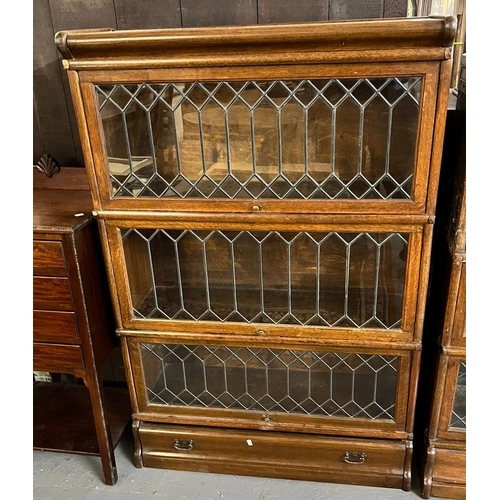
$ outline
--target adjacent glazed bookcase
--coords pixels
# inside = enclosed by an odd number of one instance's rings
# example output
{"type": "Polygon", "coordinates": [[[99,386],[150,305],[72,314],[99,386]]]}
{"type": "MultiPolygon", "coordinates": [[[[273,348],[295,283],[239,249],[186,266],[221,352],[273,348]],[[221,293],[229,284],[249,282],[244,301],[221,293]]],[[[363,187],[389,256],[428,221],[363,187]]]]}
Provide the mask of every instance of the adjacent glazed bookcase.
{"type": "Polygon", "coordinates": [[[433,282],[442,281],[436,284],[437,292],[431,294],[431,301],[439,292],[445,297],[444,306],[438,314],[429,317],[435,320],[429,322],[429,333],[436,331],[440,334],[438,339],[429,338],[428,353],[434,357],[437,372],[426,382],[422,376],[422,390],[431,392],[432,398],[426,408],[424,446],[422,453],[422,498],[437,497],[459,499],[466,499],[466,153],[466,126],[465,81],[462,81],[456,109],[450,113],[443,168],[444,180],[439,198],[440,231],[436,231],[436,254],[444,255],[439,259],[444,271],[437,272],[433,282]],[[448,186],[448,194],[443,193],[448,186]]]}
{"type": "Polygon", "coordinates": [[[455,18],[424,18],[217,28],[133,31],[98,30],[59,32],[55,39],[67,70],[101,234],[132,399],[136,466],[142,466],[410,488],[413,422],[434,213],[451,66],[450,55],[455,29],[455,18]]]}

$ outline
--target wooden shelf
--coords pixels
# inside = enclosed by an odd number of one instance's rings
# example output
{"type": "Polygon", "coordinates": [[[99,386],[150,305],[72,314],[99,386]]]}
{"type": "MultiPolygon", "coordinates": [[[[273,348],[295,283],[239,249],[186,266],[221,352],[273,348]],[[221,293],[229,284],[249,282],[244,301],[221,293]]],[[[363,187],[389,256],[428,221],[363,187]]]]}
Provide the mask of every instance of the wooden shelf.
{"type": "MultiPolygon", "coordinates": [[[[33,449],[92,455],[99,455],[99,449],[89,393],[87,386],[76,384],[37,382],[33,387],[33,449]]],[[[105,394],[107,413],[114,449],[117,445],[131,417],[131,411],[129,395],[126,389],[106,387],[105,394]]]]}

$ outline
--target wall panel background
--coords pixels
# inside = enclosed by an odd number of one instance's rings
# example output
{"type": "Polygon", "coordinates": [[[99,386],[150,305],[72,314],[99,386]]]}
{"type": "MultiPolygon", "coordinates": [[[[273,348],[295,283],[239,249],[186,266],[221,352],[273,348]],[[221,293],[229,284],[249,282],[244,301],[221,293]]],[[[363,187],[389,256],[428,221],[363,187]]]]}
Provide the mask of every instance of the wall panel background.
{"type": "Polygon", "coordinates": [[[50,154],[65,166],[84,166],[83,158],[67,78],[61,65],[60,56],[53,41],[55,33],[60,30],[98,28],[133,29],[189,27],[258,24],[376,18],[383,17],[406,17],[407,0],[158,0],[34,0],[33,21],[34,42],[33,51],[33,164],[37,163],[43,154],[50,154]]]}

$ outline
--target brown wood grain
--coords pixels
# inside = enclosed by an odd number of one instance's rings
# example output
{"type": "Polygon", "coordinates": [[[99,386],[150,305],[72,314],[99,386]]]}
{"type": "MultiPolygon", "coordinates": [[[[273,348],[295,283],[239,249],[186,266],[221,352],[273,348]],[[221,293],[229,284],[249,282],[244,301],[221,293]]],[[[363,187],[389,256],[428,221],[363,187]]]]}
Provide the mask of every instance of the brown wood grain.
{"type": "Polygon", "coordinates": [[[79,343],[80,339],[77,326],[75,314],[74,312],[53,311],[33,310],[33,340],[36,342],[74,343],[79,343]]]}
{"type": "Polygon", "coordinates": [[[438,481],[434,481],[432,487],[431,493],[433,497],[444,498],[449,498],[457,500],[466,500],[466,484],[459,484],[449,483],[438,481]]]}
{"type": "Polygon", "coordinates": [[[414,20],[416,19],[398,19],[325,23],[274,24],[261,26],[244,26],[238,29],[222,27],[169,30],[115,31],[65,31],[57,34],[56,41],[60,51],[66,54],[69,68],[81,70],[86,68],[127,69],[133,68],[152,69],[159,66],[222,66],[297,63],[303,61],[311,63],[348,61],[355,62],[383,60],[387,61],[406,60],[440,60],[451,57],[450,50],[456,25],[454,18],[414,20]]]}
{"type": "Polygon", "coordinates": [[[400,334],[399,340],[382,335],[378,336],[377,340],[365,340],[355,337],[354,333],[350,335],[345,335],[346,339],[331,333],[327,336],[323,337],[314,332],[315,338],[289,335],[277,336],[270,336],[257,334],[253,335],[238,332],[238,335],[213,332],[206,333],[198,327],[195,332],[185,332],[186,328],[175,328],[176,323],[172,322],[167,333],[161,330],[162,324],[158,325],[152,324],[150,330],[145,330],[138,327],[147,325],[140,323],[136,329],[119,329],[117,333],[123,337],[128,337],[147,342],[154,341],[160,338],[164,338],[166,342],[174,342],[188,344],[196,344],[201,342],[205,345],[223,345],[229,343],[236,345],[267,347],[275,349],[279,349],[286,345],[294,345],[303,349],[331,349],[335,347],[342,351],[355,349],[358,353],[367,352],[366,348],[374,353],[383,354],[386,349],[393,349],[399,352],[421,349],[420,343],[411,342],[411,335],[400,334]]]}
{"type": "MultiPolygon", "coordinates": [[[[117,427],[109,422],[101,371],[102,363],[109,357],[117,342],[114,332],[113,318],[97,231],[97,222],[91,215],[92,204],[85,171],[77,168],[64,168],[49,185],[40,177],[35,177],[33,196],[34,273],[53,272],[48,276],[34,276],[33,296],[34,316],[34,370],[61,373],[71,373],[84,380],[90,395],[94,429],[106,484],[114,484],[118,478],[113,451],[117,427]],[[87,182],[86,189],[75,190],[73,184],[87,182]]],[[[123,405],[110,413],[122,412],[118,430],[120,435],[130,416],[130,408],[123,405]]],[[[85,452],[85,441],[80,441],[73,446],[63,447],[66,451],[85,452]]],[[[58,428],[60,435],[64,441],[65,430],[67,439],[73,439],[71,424],[69,429],[58,428]]],[[[38,443],[58,443],[49,436],[37,436],[38,443]]],[[[61,384],[61,392],[56,389],[52,395],[65,392],[61,384]]],[[[46,429],[50,435],[53,431],[53,426],[46,429]]]]}
{"type": "Polygon", "coordinates": [[[276,433],[271,434],[245,431],[208,429],[194,427],[166,426],[151,424],[141,424],[138,434],[142,448],[142,458],[146,467],[154,467],[229,473],[299,479],[308,479],[333,481],[353,484],[368,484],[390,487],[401,487],[401,477],[405,453],[405,445],[401,442],[389,442],[367,443],[360,440],[340,439],[276,433]],[[354,451],[365,454],[365,462],[361,464],[349,464],[344,461],[345,451],[354,451]],[[192,441],[194,445],[192,451],[179,451],[174,448],[174,439],[192,441]],[[247,442],[248,438],[254,444],[250,447],[247,442]],[[200,454],[205,456],[200,462],[200,454]]]}
{"type": "MultiPolygon", "coordinates": [[[[465,320],[465,309],[463,309],[463,303],[459,304],[460,291],[465,294],[465,282],[463,282],[461,277],[463,269],[463,263],[459,260],[453,259],[450,264],[451,270],[448,276],[447,293],[445,300],[446,307],[445,312],[441,335],[441,345],[447,347],[451,345],[455,345],[459,347],[465,346],[465,337],[460,342],[459,338],[454,338],[454,326],[456,319],[460,323],[462,314],[465,320]],[[457,308],[462,304],[462,310],[459,310],[457,315],[457,308]],[[461,291],[461,284],[463,284],[464,287],[461,291]]],[[[463,295],[461,300],[465,300],[465,296],[463,295]]]]}
{"type": "Polygon", "coordinates": [[[451,340],[450,344],[456,347],[466,348],[466,270],[466,263],[462,261],[461,265],[460,280],[457,301],[455,311],[455,319],[451,333],[451,340]]]}
{"type": "Polygon", "coordinates": [[[70,310],[74,310],[74,306],[69,281],[67,277],[46,277],[38,276],[33,278],[33,306],[38,309],[70,310]]]}
{"type": "Polygon", "coordinates": [[[439,183],[439,173],[441,164],[443,148],[444,134],[446,122],[446,111],[448,106],[449,92],[449,85],[451,73],[451,60],[441,62],[441,64],[436,112],[435,130],[432,145],[432,150],[431,163],[429,177],[429,186],[426,210],[430,213],[435,213],[436,209],[437,195],[439,183]]]}
{"type": "Polygon", "coordinates": [[[63,276],[67,275],[66,263],[64,257],[62,245],[60,242],[51,241],[33,240],[33,273],[36,275],[48,275],[63,276]]]}
{"type": "Polygon", "coordinates": [[[449,356],[445,378],[442,405],[438,408],[439,416],[439,422],[436,437],[439,439],[444,439],[452,441],[466,441],[466,428],[454,428],[450,426],[454,404],[459,371],[461,362],[465,362],[465,358],[452,356],[449,356]]]}
{"type": "Polygon", "coordinates": [[[88,191],[64,190],[51,190],[35,189],[33,192],[33,230],[41,234],[53,232],[59,233],[64,232],[70,233],[72,230],[83,226],[89,222],[91,218],[92,203],[88,191]]]}
{"type": "MultiPolygon", "coordinates": [[[[264,0],[247,2],[237,18],[231,11],[244,0],[227,5],[219,1],[215,8],[207,3],[193,11],[194,1],[181,0],[181,22],[185,26],[199,26],[203,23],[218,27],[169,30],[158,29],[129,32],[67,32],[59,35],[58,44],[68,61],[70,82],[90,175],[95,214],[98,218],[115,312],[124,353],[124,360],[134,408],[135,464],[147,466],[270,476],[268,464],[259,456],[245,463],[245,452],[232,442],[215,449],[210,438],[204,451],[208,458],[184,457],[180,451],[170,449],[162,429],[177,425],[205,427],[218,441],[233,432],[254,433],[257,439],[270,438],[283,457],[270,464],[278,477],[286,477],[296,455],[309,466],[293,478],[314,478],[393,487],[410,488],[415,405],[420,366],[422,330],[427,294],[433,224],[444,129],[451,50],[456,22],[452,19],[410,19],[258,26],[230,28],[228,24],[248,24],[243,17],[253,15],[253,22],[271,23],[276,16],[293,20],[299,10],[312,16],[323,3],[301,4],[281,14],[280,7],[264,0]],[[193,81],[360,78],[378,78],[422,76],[412,200],[327,200],[214,200],[112,199],[104,136],[108,126],[100,118],[93,84],[193,81]],[[165,242],[149,263],[149,248],[138,240],[124,249],[119,228],[149,228],[233,231],[397,231],[411,233],[407,260],[402,329],[393,330],[319,327],[306,325],[266,325],[231,322],[146,319],[134,318],[133,306],[156,285],[146,271],[159,254],[165,258],[154,277],[162,280],[171,270],[172,255],[165,242]],[[394,419],[344,418],[276,412],[266,413],[241,410],[150,403],[147,388],[159,373],[156,364],[146,362],[140,350],[140,342],[216,346],[221,345],[399,356],[394,419]],[[359,469],[352,475],[339,467],[335,460],[325,461],[306,446],[296,453],[291,441],[275,444],[282,431],[289,437],[298,432],[304,440],[320,434],[335,450],[340,436],[358,439],[361,446],[381,446],[384,439],[399,440],[397,465],[382,457],[373,468],[359,469]],[[141,440],[149,425],[156,426],[144,455],[141,440]]],[[[394,0],[352,3],[340,0],[330,2],[329,18],[374,17],[396,12],[403,4],[394,0]]],[[[228,255],[221,251],[214,268],[219,272],[228,264],[228,255]]],[[[196,245],[184,244],[182,253],[196,262],[196,245]]],[[[196,265],[186,270],[187,284],[197,283],[196,265]]],[[[442,402],[446,384],[443,376],[437,384],[437,399],[442,402]]],[[[311,264],[306,262],[295,278],[303,280],[311,264]]],[[[100,400],[99,383],[94,385],[94,399],[100,400]]],[[[293,154],[300,157],[300,145],[292,145],[293,154]]],[[[141,3],[133,6],[140,22],[141,3]]],[[[245,283],[252,283],[251,274],[245,274],[245,283]]],[[[369,268],[365,277],[376,279],[369,268]]],[[[269,273],[279,273],[279,263],[269,273]]],[[[272,253],[280,256],[279,244],[272,253]]]]}
{"type": "Polygon", "coordinates": [[[464,451],[440,449],[436,447],[436,454],[433,473],[433,482],[440,482],[449,483],[452,485],[465,485],[466,479],[466,454],[464,451]]]}
{"type": "Polygon", "coordinates": [[[431,440],[436,439],[438,435],[439,424],[441,413],[441,408],[443,403],[443,399],[447,396],[445,392],[446,384],[446,376],[449,360],[449,356],[439,356],[436,374],[434,380],[433,395],[429,413],[430,413],[428,424],[428,439],[431,440]]]}
{"type": "Polygon", "coordinates": [[[80,346],[74,345],[69,345],[50,343],[45,343],[33,342],[33,371],[42,371],[62,373],[74,373],[80,376],[83,372],[84,366],[84,362],[80,346]]]}
{"type": "Polygon", "coordinates": [[[114,0],[117,25],[118,30],[141,29],[164,28],[176,28],[182,26],[181,21],[180,0],[136,0],[132,2],[128,0],[114,0]]]}
{"type": "Polygon", "coordinates": [[[114,332],[116,327],[114,320],[109,289],[108,287],[96,221],[74,234],[71,248],[74,257],[78,262],[78,276],[74,276],[74,281],[78,280],[78,288],[83,291],[83,295],[85,299],[85,314],[80,316],[85,318],[85,326],[92,344],[92,349],[87,350],[88,343],[83,346],[86,359],[95,363],[97,369],[111,354],[118,342],[114,332]]]}
{"type": "Polygon", "coordinates": [[[406,429],[408,432],[412,432],[414,428],[417,394],[417,390],[419,378],[421,359],[421,351],[417,350],[412,353],[412,361],[409,375],[408,394],[408,398],[406,408],[406,429]]]}
{"type": "MultiPolygon", "coordinates": [[[[33,172],[33,189],[37,190],[39,189],[48,190],[55,189],[75,191],[89,191],[89,186],[88,179],[86,170],[81,168],[61,167],[60,171],[53,175],[53,177],[49,178],[34,165],[33,172]]],[[[78,194],[74,194],[74,196],[79,196],[78,194]]]]}
{"type": "Polygon", "coordinates": [[[100,200],[98,192],[96,177],[88,130],[82,98],[82,92],[79,83],[79,77],[77,73],[73,71],[68,71],[68,80],[75,111],[75,116],[78,128],[82,150],[84,157],[88,180],[91,193],[93,208],[97,210],[101,208],[100,200]]]}
{"type": "MultiPolygon", "coordinates": [[[[33,448],[42,450],[59,451],[90,455],[99,455],[99,448],[88,390],[84,385],[57,383],[38,383],[33,386],[33,448]],[[65,428],[65,432],[60,431],[65,428]]],[[[108,403],[108,413],[111,429],[113,448],[117,445],[130,418],[130,407],[127,389],[109,388],[105,389],[108,403]]]]}

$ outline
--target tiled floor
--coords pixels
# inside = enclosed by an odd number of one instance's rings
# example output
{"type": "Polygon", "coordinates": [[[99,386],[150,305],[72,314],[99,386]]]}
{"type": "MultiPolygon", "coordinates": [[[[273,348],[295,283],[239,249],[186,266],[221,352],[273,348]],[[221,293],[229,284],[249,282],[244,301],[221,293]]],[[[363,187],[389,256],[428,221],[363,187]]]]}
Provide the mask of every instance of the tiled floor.
{"type": "Polygon", "coordinates": [[[402,490],[310,482],[200,473],[184,472],[144,468],[140,469],[135,468],[132,462],[133,450],[133,439],[128,429],[115,451],[119,480],[114,486],[108,486],[103,483],[100,459],[96,457],[38,451],[34,451],[33,474],[33,500],[91,500],[97,498],[101,500],[155,499],[184,500],[325,500],[329,499],[342,500],[415,500],[419,497],[418,491],[406,492],[402,490]]]}

